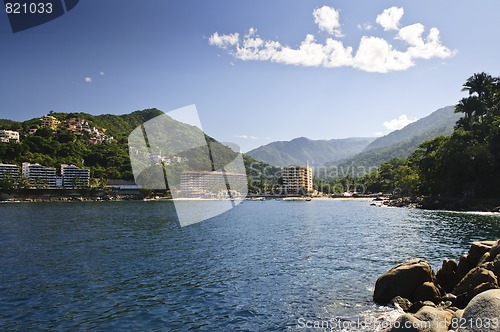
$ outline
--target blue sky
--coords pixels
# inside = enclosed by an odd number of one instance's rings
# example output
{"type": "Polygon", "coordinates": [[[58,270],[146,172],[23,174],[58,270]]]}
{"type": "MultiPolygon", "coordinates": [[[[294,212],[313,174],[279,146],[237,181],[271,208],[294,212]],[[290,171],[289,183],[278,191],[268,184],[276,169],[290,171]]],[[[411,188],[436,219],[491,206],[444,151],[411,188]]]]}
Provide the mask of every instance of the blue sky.
{"type": "Polygon", "coordinates": [[[454,104],[462,97],[461,85],[472,73],[484,71],[498,77],[498,60],[500,56],[500,33],[496,16],[500,11],[500,1],[486,0],[476,3],[461,1],[293,1],[230,1],[158,0],[136,1],[112,0],[83,0],[67,14],[46,24],[21,32],[11,33],[6,14],[0,14],[1,67],[0,90],[0,117],[22,120],[40,116],[50,111],[124,114],[141,109],[156,107],[166,112],[191,104],[196,104],[204,130],[218,140],[235,142],[245,151],[276,140],[287,140],[302,136],[314,139],[325,139],[386,134],[407,122],[427,115],[439,108],[454,104]]]}

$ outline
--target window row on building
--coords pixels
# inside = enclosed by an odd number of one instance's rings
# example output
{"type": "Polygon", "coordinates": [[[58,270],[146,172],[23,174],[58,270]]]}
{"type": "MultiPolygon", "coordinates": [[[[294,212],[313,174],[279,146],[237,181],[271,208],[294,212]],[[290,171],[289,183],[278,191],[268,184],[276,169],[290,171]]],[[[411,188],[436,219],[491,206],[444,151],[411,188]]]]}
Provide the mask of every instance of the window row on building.
{"type": "Polygon", "coordinates": [[[313,175],[312,168],[308,166],[290,166],[288,167],[284,167],[282,172],[283,182],[283,189],[286,194],[302,194],[313,191],[313,175]]]}
{"type": "Polygon", "coordinates": [[[204,194],[210,192],[218,193],[219,192],[227,192],[228,189],[240,192],[246,188],[247,184],[247,178],[246,174],[223,172],[217,172],[182,172],[181,177],[180,188],[182,192],[190,194],[204,194]]]}
{"type": "Polygon", "coordinates": [[[24,162],[21,167],[11,164],[0,164],[0,180],[4,180],[9,179],[15,182],[19,182],[20,176],[24,177],[30,184],[33,188],[88,188],[90,185],[90,170],[80,168],[76,166],[72,165],[61,164],[61,176],[56,174],[56,168],[52,167],[46,167],[39,164],[32,164],[28,162],[24,162]]]}

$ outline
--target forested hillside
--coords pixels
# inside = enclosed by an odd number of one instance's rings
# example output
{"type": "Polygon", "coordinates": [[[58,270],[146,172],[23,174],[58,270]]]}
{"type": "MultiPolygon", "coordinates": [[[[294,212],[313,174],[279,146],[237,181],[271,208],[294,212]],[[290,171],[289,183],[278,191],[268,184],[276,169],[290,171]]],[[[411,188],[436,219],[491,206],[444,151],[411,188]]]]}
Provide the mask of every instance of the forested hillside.
{"type": "Polygon", "coordinates": [[[460,118],[459,114],[454,113],[454,107],[450,106],[438,110],[432,113],[428,116],[408,125],[401,130],[397,130],[375,140],[360,153],[352,157],[336,163],[344,166],[351,165],[366,167],[376,167],[394,158],[404,158],[409,156],[424,142],[435,138],[439,136],[449,136],[453,131],[456,121],[460,118]]]}
{"type": "Polygon", "coordinates": [[[403,159],[396,159],[382,165],[379,170],[368,175],[362,179],[370,191],[383,191],[395,188],[400,188],[414,194],[420,194],[443,195],[457,197],[500,197],[500,77],[495,77],[483,72],[469,77],[463,85],[461,89],[469,95],[461,100],[455,105],[455,112],[461,115],[451,136],[441,136],[423,143],[410,157],[403,159]]]}
{"type": "MultiPolygon", "coordinates": [[[[95,116],[87,113],[59,113],[51,112],[50,116],[54,117],[61,122],[54,130],[47,128],[41,128],[41,120],[37,118],[22,122],[0,119],[0,129],[17,130],[21,131],[21,142],[0,143],[0,163],[7,163],[21,165],[22,162],[38,163],[44,166],[59,167],[61,163],[90,168],[92,178],[134,180],[129,154],[128,137],[133,130],[145,122],[164,113],[157,109],[148,109],[123,115],[112,115],[108,114],[95,116]],[[92,133],[84,131],[75,133],[68,130],[68,123],[69,119],[78,119],[87,124],[89,128],[96,128],[97,132],[105,133],[108,138],[113,138],[102,142],[92,142],[92,133]],[[29,135],[29,129],[36,129],[35,133],[29,135]]],[[[259,177],[259,181],[263,181],[262,174],[274,174],[279,170],[245,155],[244,160],[248,175],[259,177]]],[[[210,137],[205,136],[218,160],[218,165],[230,162],[235,155],[234,151],[210,137]]],[[[187,170],[194,167],[199,169],[201,161],[206,163],[206,158],[202,158],[196,149],[186,152],[184,157],[190,159],[191,162],[172,166],[179,168],[183,167],[187,170]]],[[[171,130],[178,130],[187,135],[204,135],[198,128],[181,123],[171,119],[171,130]]]]}

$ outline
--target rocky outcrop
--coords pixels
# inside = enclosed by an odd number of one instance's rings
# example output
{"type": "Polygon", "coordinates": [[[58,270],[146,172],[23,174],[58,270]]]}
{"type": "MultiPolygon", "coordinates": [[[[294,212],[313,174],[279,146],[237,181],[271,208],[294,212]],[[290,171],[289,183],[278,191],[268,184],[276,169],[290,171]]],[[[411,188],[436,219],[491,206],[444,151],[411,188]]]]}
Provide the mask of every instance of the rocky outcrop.
{"type": "Polygon", "coordinates": [[[500,207],[497,199],[470,199],[451,197],[419,196],[421,197],[398,197],[392,196],[382,202],[384,206],[403,207],[433,210],[471,211],[496,212],[500,212],[500,207]]]}
{"type": "MultiPolygon", "coordinates": [[[[373,299],[377,303],[392,303],[406,312],[387,331],[458,331],[462,332],[475,331],[500,331],[500,240],[496,241],[482,241],[472,243],[468,253],[462,256],[458,264],[454,260],[444,259],[442,266],[436,274],[432,271],[430,264],[420,259],[412,259],[395,266],[378,278],[376,282],[373,299]],[[493,330],[485,329],[456,329],[467,319],[476,317],[496,317],[497,324],[493,330]],[[482,312],[487,305],[491,306],[492,310],[482,312]]],[[[488,326],[493,325],[493,318],[491,318],[488,326]]]]}
{"type": "Polygon", "coordinates": [[[467,303],[476,295],[486,290],[499,288],[498,285],[498,279],[493,271],[489,270],[482,266],[472,269],[458,284],[455,288],[452,293],[457,296],[462,295],[464,296],[465,303],[467,303]]]}
{"type": "Polygon", "coordinates": [[[451,259],[445,259],[442,264],[441,269],[437,272],[436,277],[436,284],[446,293],[450,293],[458,283],[458,274],[457,272],[458,266],[455,260],[451,259]]]}
{"type": "Polygon", "coordinates": [[[400,264],[394,267],[376,280],[373,300],[377,303],[388,303],[397,296],[400,296],[414,302],[414,292],[425,283],[434,281],[434,276],[430,264],[420,259],[411,259],[400,264]]]}

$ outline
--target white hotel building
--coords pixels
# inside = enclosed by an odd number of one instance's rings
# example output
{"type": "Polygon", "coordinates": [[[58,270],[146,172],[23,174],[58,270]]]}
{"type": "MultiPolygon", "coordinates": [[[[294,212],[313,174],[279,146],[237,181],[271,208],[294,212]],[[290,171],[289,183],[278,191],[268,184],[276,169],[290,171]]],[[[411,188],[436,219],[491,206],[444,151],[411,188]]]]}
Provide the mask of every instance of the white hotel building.
{"type": "Polygon", "coordinates": [[[74,165],[61,164],[61,173],[63,180],[63,184],[62,182],[64,188],[88,188],[90,185],[90,169],[83,169],[78,167],[74,165]]]}
{"type": "Polygon", "coordinates": [[[20,175],[20,168],[18,165],[8,164],[4,164],[0,163],[0,180],[7,179],[18,180],[20,175]]]}
{"type": "Polygon", "coordinates": [[[195,195],[205,194],[206,193],[215,191],[216,192],[222,191],[227,192],[226,184],[230,185],[230,190],[237,192],[240,192],[247,187],[247,175],[239,173],[219,172],[214,171],[210,172],[191,172],[187,171],[181,173],[181,179],[180,188],[182,192],[195,195]]]}
{"type": "Polygon", "coordinates": [[[56,169],[52,167],[46,167],[39,164],[32,164],[28,162],[24,162],[22,165],[22,173],[23,177],[27,179],[31,185],[37,186],[38,185],[45,185],[49,188],[57,188],[57,182],[56,169]]]}

